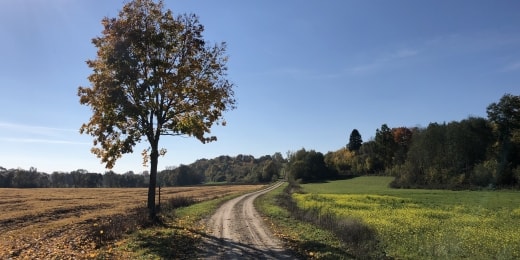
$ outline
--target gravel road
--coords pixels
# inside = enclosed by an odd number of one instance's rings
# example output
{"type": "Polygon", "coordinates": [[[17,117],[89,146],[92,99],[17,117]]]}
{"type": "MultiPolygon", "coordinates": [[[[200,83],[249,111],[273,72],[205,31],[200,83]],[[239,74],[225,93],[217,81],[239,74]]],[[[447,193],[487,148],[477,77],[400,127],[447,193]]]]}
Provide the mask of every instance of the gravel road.
{"type": "Polygon", "coordinates": [[[262,190],[246,194],[228,201],[221,206],[207,222],[207,234],[200,248],[199,257],[205,259],[295,259],[290,252],[283,248],[282,244],[266,227],[261,217],[254,207],[253,202],[257,197],[274,189],[280,186],[281,182],[262,190]]]}

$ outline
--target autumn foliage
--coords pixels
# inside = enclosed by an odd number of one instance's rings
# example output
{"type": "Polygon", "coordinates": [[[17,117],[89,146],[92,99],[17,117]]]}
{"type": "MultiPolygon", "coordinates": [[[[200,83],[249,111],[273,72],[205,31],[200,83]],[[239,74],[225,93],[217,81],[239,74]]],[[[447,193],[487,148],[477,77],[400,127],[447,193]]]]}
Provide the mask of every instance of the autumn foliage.
{"type": "Polygon", "coordinates": [[[89,87],[79,87],[78,93],[81,104],[89,106],[92,110],[92,115],[89,121],[81,126],[80,132],[94,136],[92,152],[110,169],[123,154],[134,152],[132,148],[144,138],[149,142],[149,149],[143,152],[145,160],[150,162],[150,181],[148,203],[151,218],[155,217],[155,193],[158,157],[167,151],[159,146],[160,137],[167,135],[183,135],[192,136],[204,143],[217,140],[215,136],[207,136],[213,124],[226,124],[222,117],[224,111],[234,109],[233,84],[226,79],[227,60],[225,43],[211,45],[203,39],[204,26],[200,24],[197,16],[193,14],[174,15],[171,10],[165,10],[162,0],[157,3],[151,0],[133,0],[124,5],[117,18],[104,18],[102,22],[104,29],[101,36],[95,38],[91,41],[98,50],[96,58],[86,61],[93,72],[88,78],[91,83],[89,87]]]}

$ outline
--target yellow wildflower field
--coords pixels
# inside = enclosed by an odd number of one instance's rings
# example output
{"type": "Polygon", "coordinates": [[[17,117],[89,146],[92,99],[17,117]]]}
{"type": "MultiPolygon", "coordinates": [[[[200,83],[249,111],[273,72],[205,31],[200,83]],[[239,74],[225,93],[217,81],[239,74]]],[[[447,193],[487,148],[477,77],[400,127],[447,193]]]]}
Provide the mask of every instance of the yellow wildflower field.
{"type": "MultiPolygon", "coordinates": [[[[358,218],[375,229],[386,250],[387,254],[398,259],[520,259],[520,192],[477,191],[463,191],[393,190],[384,185],[378,189],[373,186],[364,192],[361,186],[349,190],[349,182],[356,182],[360,180],[353,179],[322,184],[303,184],[306,194],[293,194],[300,208],[318,208],[322,213],[330,213],[343,218],[358,218]],[[322,185],[318,189],[311,185],[322,185]]],[[[370,178],[375,178],[374,182],[381,182],[380,177],[361,177],[363,182],[370,182],[370,178]]]]}

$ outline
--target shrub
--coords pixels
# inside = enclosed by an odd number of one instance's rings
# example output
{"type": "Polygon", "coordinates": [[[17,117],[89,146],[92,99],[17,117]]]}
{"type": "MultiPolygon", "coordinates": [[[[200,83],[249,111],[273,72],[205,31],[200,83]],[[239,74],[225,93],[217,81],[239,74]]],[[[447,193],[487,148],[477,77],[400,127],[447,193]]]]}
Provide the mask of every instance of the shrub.
{"type": "Polygon", "coordinates": [[[197,202],[193,197],[185,196],[176,196],[169,199],[168,199],[164,205],[164,210],[170,210],[182,207],[186,207],[194,204],[197,202]]]}
{"type": "Polygon", "coordinates": [[[470,177],[470,182],[475,185],[483,187],[487,187],[487,186],[495,184],[496,180],[495,179],[497,166],[497,162],[495,161],[485,161],[485,162],[478,164],[474,167],[473,171],[470,177]]]}

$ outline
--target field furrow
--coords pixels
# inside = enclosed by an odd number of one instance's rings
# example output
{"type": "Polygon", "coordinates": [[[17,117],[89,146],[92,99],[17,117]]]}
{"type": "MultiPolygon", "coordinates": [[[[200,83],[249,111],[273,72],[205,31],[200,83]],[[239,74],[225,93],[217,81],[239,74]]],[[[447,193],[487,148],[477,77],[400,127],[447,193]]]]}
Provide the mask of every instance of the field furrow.
{"type": "MultiPolygon", "coordinates": [[[[49,188],[47,189],[0,189],[0,254],[0,259],[87,259],[94,256],[97,249],[108,240],[114,239],[115,235],[105,228],[109,226],[113,229],[124,228],[128,217],[136,212],[135,208],[145,208],[147,196],[147,189],[141,188],[75,188],[61,189],[49,188]]],[[[249,185],[234,185],[230,186],[169,187],[161,189],[161,198],[163,202],[174,197],[188,197],[198,201],[202,201],[242,192],[258,189],[259,186],[249,185]]]]}

